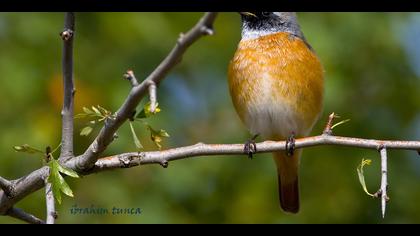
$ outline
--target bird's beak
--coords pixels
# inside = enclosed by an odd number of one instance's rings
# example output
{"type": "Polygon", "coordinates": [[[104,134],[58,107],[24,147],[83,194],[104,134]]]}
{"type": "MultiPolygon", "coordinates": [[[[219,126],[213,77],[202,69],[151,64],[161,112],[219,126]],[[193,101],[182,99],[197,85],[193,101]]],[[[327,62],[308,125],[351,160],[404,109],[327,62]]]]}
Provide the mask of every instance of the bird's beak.
{"type": "Polygon", "coordinates": [[[254,14],[250,12],[240,12],[238,13],[244,16],[249,16],[257,18],[257,15],[254,14]]]}

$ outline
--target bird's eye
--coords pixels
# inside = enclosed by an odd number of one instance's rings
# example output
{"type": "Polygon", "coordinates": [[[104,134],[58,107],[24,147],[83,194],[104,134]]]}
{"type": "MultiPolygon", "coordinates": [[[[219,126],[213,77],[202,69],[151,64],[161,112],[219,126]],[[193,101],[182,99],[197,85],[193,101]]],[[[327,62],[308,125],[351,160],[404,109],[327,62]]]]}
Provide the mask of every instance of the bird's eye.
{"type": "Polygon", "coordinates": [[[262,12],[262,16],[266,17],[270,16],[270,12],[262,12]]]}

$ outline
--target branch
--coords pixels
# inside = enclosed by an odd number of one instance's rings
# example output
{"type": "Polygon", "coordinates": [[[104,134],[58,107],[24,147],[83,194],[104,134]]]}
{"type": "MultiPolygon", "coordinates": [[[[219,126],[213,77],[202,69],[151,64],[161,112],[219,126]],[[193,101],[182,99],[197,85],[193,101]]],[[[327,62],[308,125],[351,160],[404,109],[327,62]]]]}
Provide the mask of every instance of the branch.
{"type": "Polygon", "coordinates": [[[41,168],[34,171],[33,172],[14,181],[14,193],[15,193],[13,198],[9,198],[3,191],[0,191],[0,215],[5,215],[10,208],[16,203],[28,195],[40,189],[45,185],[44,181],[48,176],[49,172],[49,168],[45,166],[41,168]]]}
{"type": "Polygon", "coordinates": [[[128,70],[126,74],[124,76],[125,79],[129,80],[133,88],[134,87],[135,87],[139,85],[137,78],[135,76],[133,71],[132,70],[128,70]]]}
{"type": "MultiPolygon", "coordinates": [[[[169,162],[177,160],[201,156],[226,155],[236,155],[240,156],[244,154],[243,144],[207,144],[199,143],[199,144],[160,151],[125,153],[100,159],[96,161],[93,168],[82,173],[86,175],[97,172],[118,168],[126,168],[140,165],[151,164],[159,164],[167,168],[169,162]]],[[[420,150],[420,141],[404,141],[382,140],[366,139],[326,135],[322,135],[297,139],[294,144],[296,149],[309,147],[329,145],[352,147],[379,150],[383,147],[389,149],[420,150]]],[[[15,198],[10,199],[5,196],[3,192],[0,192],[0,214],[6,211],[18,201],[29,194],[44,186],[43,178],[48,175],[48,168],[44,167],[33,172],[29,175],[23,177],[16,181],[16,194],[15,198]]],[[[266,141],[264,142],[256,143],[257,149],[257,153],[264,153],[285,150],[286,141],[266,141]]]]}
{"type": "Polygon", "coordinates": [[[140,84],[134,86],[123,104],[116,113],[115,119],[109,119],[105,121],[105,124],[93,142],[83,154],[71,160],[65,164],[72,169],[81,171],[92,168],[100,155],[114,139],[114,134],[125,121],[131,117],[138,104],[147,92],[150,85],[153,84],[157,84],[164,79],[167,74],[174,66],[180,62],[182,56],[189,47],[200,38],[205,35],[209,35],[213,34],[212,25],[218,13],[206,13],[194,27],[185,34],[181,34],[175,46],[169,54],[151,74],[140,84]]]}
{"type": "Polygon", "coordinates": [[[0,176],[0,189],[2,189],[8,197],[13,197],[14,195],[14,190],[13,183],[7,180],[0,176]]]}
{"type": "MultiPolygon", "coordinates": [[[[125,121],[131,117],[141,99],[148,93],[152,104],[157,104],[156,93],[156,88],[174,66],[178,64],[186,50],[202,36],[214,34],[212,25],[218,13],[206,13],[194,27],[185,34],[181,34],[175,46],[169,54],[160,64],[140,85],[132,72],[128,78],[131,82],[132,88],[126,99],[113,118],[105,121],[105,125],[92,143],[82,155],[73,158],[73,99],[74,95],[73,74],[73,57],[72,53],[74,28],[74,13],[66,13],[65,28],[61,35],[64,42],[63,51],[63,65],[64,99],[62,114],[62,136],[61,159],[64,166],[80,173],[86,174],[117,168],[125,168],[140,165],[157,163],[166,168],[171,161],[200,156],[221,155],[240,155],[244,154],[243,144],[200,144],[160,151],[125,153],[100,159],[100,155],[114,139],[114,134],[125,121]]],[[[332,145],[381,150],[382,166],[382,179],[381,190],[384,196],[381,200],[386,199],[386,149],[397,149],[416,150],[420,153],[420,141],[400,141],[365,139],[348,137],[332,136],[334,114],[332,114],[323,135],[297,139],[295,143],[295,148],[301,148],[325,145],[332,145]]],[[[14,181],[8,181],[1,178],[0,183],[3,191],[0,191],[0,215],[9,215],[27,221],[44,223],[42,221],[12,206],[28,195],[45,186],[45,180],[49,173],[49,167],[43,167],[14,181]],[[7,186],[13,186],[14,193],[13,197],[8,197],[7,186]]],[[[285,150],[286,141],[266,141],[257,144],[257,153],[261,153],[285,150]]],[[[51,208],[47,206],[49,213],[51,208]]],[[[46,192],[48,196],[48,185],[46,192]]]]}
{"type": "Polygon", "coordinates": [[[65,161],[70,159],[74,156],[73,151],[73,133],[74,99],[75,90],[74,86],[73,75],[73,42],[75,27],[75,17],[74,13],[70,12],[65,14],[65,18],[64,29],[60,34],[63,41],[63,53],[62,60],[63,80],[64,96],[62,112],[61,111],[62,119],[62,142],[60,158],[58,159],[65,161]]]}
{"type": "Polygon", "coordinates": [[[44,224],[46,223],[42,220],[28,213],[27,213],[20,209],[16,208],[11,208],[11,209],[7,211],[7,215],[18,219],[31,224],[44,224]]]}
{"type": "Polygon", "coordinates": [[[149,83],[148,92],[149,92],[150,106],[150,112],[154,113],[156,109],[157,105],[157,89],[156,84],[155,82],[151,80],[149,83]]]}
{"type": "MultiPolygon", "coordinates": [[[[207,144],[199,143],[195,145],[182,147],[160,151],[124,153],[99,159],[95,164],[94,168],[87,173],[89,173],[118,168],[126,168],[140,165],[151,164],[159,164],[166,167],[170,161],[202,156],[227,155],[244,155],[244,144],[207,144]]],[[[395,149],[416,150],[420,149],[420,141],[397,141],[385,140],[363,139],[347,137],[324,135],[296,139],[295,144],[296,149],[309,147],[329,145],[353,147],[378,150],[380,147],[385,146],[389,149],[395,149]]],[[[257,149],[257,153],[266,153],[285,150],[286,141],[266,141],[264,142],[256,143],[257,149]]]]}
{"type": "Polygon", "coordinates": [[[386,203],[389,199],[387,195],[387,190],[388,186],[387,179],[387,148],[384,146],[380,148],[381,164],[381,184],[380,189],[376,195],[381,197],[381,209],[383,219],[385,217],[386,203]]]}
{"type": "MultiPolygon", "coordinates": [[[[138,104],[147,92],[151,82],[158,84],[174,66],[180,62],[182,56],[189,47],[200,38],[205,35],[209,35],[213,34],[212,25],[218,13],[206,13],[192,29],[186,35],[182,34],[178,40],[176,45],[169,54],[151,74],[141,84],[130,82],[134,85],[125,101],[116,113],[115,119],[109,119],[105,121],[105,125],[92,143],[85,152],[85,153],[75,158],[67,157],[63,154],[65,150],[70,150],[69,140],[72,141],[72,137],[66,135],[70,129],[64,129],[65,124],[70,125],[72,131],[73,122],[66,122],[63,118],[63,136],[62,141],[66,141],[66,146],[63,142],[61,156],[65,167],[72,169],[78,172],[86,171],[94,167],[95,163],[101,154],[112,141],[115,133],[118,129],[132,114],[138,104]]],[[[15,181],[15,196],[12,198],[7,197],[3,191],[0,191],[0,215],[5,215],[10,208],[19,201],[28,195],[45,186],[44,179],[48,176],[49,172],[47,167],[43,167],[15,181]]],[[[72,43],[74,24],[74,17],[73,13],[67,13],[65,21],[65,29],[61,35],[64,41],[63,68],[63,73],[65,78],[71,78],[72,66],[68,66],[72,63],[72,43]]],[[[66,80],[64,82],[68,82],[71,80],[66,80]]],[[[64,117],[70,118],[70,115],[64,117]]]]}
{"type": "Polygon", "coordinates": [[[47,179],[45,182],[46,188],[45,186],[46,200],[46,204],[47,212],[46,223],[49,224],[54,224],[56,217],[57,219],[57,214],[55,210],[55,203],[54,196],[52,190],[52,184],[47,182],[47,179]]]}

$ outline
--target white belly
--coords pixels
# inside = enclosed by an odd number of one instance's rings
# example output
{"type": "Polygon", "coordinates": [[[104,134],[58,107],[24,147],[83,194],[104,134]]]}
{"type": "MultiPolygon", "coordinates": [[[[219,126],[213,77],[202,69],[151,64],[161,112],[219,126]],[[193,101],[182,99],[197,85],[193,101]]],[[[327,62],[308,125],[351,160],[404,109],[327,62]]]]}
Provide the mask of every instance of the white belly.
{"type": "Polygon", "coordinates": [[[268,101],[264,101],[264,99],[262,99],[253,104],[249,104],[245,116],[245,121],[246,125],[250,130],[251,134],[259,134],[264,138],[269,139],[275,137],[279,137],[287,138],[293,133],[298,136],[302,135],[306,135],[304,131],[299,130],[298,122],[300,119],[292,109],[290,105],[280,101],[273,102],[272,100],[268,101]]]}

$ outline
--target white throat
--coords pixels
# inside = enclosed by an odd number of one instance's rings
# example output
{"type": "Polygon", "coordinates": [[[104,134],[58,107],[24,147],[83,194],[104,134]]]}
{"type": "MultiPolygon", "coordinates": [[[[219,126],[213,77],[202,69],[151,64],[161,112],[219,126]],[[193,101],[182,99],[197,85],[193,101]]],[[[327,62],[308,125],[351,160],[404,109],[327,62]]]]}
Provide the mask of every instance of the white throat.
{"type": "Polygon", "coordinates": [[[278,30],[274,28],[270,29],[258,30],[249,30],[251,29],[243,30],[242,33],[242,40],[256,39],[257,38],[268,35],[279,32],[278,31],[278,30]]]}

